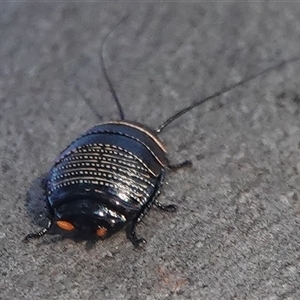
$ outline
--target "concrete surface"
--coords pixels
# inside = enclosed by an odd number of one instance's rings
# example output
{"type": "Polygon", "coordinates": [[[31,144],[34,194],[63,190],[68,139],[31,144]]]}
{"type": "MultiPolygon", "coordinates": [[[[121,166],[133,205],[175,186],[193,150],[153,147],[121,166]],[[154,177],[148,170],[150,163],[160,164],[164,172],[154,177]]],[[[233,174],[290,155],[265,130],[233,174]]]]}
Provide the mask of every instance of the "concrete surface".
{"type": "Polygon", "coordinates": [[[56,155],[78,135],[101,120],[117,119],[117,111],[100,70],[98,54],[102,39],[126,13],[133,11],[129,19],[116,30],[105,45],[105,59],[111,76],[125,109],[127,117],[155,127],[177,110],[226,86],[288,59],[300,56],[300,5],[296,3],[151,3],[76,3],[2,2],[0,9],[0,102],[1,159],[0,252],[0,299],[199,299],[300,299],[299,263],[300,259],[300,176],[299,97],[300,63],[296,61],[277,68],[196,109],[171,125],[161,136],[168,147],[172,162],[192,158],[193,168],[169,174],[161,199],[163,203],[176,202],[180,208],[176,214],[163,213],[153,208],[136,231],[149,242],[140,250],[134,250],[123,231],[108,240],[91,245],[51,235],[28,244],[21,243],[23,236],[45,224],[42,196],[39,179],[50,167],[56,155]],[[80,94],[75,87],[76,82],[80,88],[80,94]],[[90,100],[88,105],[83,96],[90,100]]]}

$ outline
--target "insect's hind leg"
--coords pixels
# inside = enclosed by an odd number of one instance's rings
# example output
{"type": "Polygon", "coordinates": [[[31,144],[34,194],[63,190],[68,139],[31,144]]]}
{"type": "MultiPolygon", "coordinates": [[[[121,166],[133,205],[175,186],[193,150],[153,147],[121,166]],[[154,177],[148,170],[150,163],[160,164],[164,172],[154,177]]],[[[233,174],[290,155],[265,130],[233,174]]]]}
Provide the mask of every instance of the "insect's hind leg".
{"type": "Polygon", "coordinates": [[[177,205],[173,204],[164,205],[162,204],[157,200],[155,200],[154,205],[159,209],[163,211],[170,212],[176,212],[178,208],[177,205]]]}
{"type": "Polygon", "coordinates": [[[183,161],[183,162],[172,165],[170,164],[168,165],[168,169],[172,171],[176,171],[182,168],[191,167],[192,167],[192,162],[189,160],[185,160],[187,161],[183,161]]]}
{"type": "MultiPolygon", "coordinates": [[[[164,205],[159,202],[157,198],[159,197],[156,197],[154,204],[157,208],[163,211],[170,212],[176,212],[178,207],[174,204],[164,205]]],[[[168,165],[168,169],[172,171],[176,171],[182,168],[190,167],[192,166],[192,162],[189,160],[187,160],[180,163],[172,165],[170,164],[168,165]]]]}
{"type": "MultiPolygon", "coordinates": [[[[164,177],[164,173],[161,181],[160,188],[153,202],[155,206],[159,209],[163,211],[170,212],[176,212],[178,207],[174,204],[171,204],[165,205],[159,202],[158,197],[160,193],[160,189],[161,189],[164,177]]],[[[181,163],[174,165],[168,165],[168,168],[175,171],[181,168],[191,166],[191,161],[188,161],[188,160],[181,163]]]]}
{"type": "Polygon", "coordinates": [[[126,227],[126,232],[127,238],[131,241],[135,248],[140,247],[138,246],[142,243],[146,243],[146,240],[142,238],[137,238],[136,233],[136,227],[137,225],[143,218],[147,213],[150,208],[153,204],[158,208],[164,211],[170,212],[174,212],[177,210],[177,206],[173,204],[168,205],[164,205],[159,202],[158,199],[163,183],[165,175],[165,171],[163,169],[161,175],[161,176],[157,185],[156,190],[152,199],[147,203],[143,209],[136,218],[129,223],[126,227]]]}

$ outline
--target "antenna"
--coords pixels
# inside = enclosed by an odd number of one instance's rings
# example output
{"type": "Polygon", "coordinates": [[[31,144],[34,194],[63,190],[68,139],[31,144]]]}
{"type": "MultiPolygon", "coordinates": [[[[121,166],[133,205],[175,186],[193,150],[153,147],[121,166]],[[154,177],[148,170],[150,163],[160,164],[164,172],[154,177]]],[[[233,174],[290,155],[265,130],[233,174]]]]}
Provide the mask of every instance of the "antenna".
{"type": "Polygon", "coordinates": [[[278,64],[267,68],[264,70],[256,74],[250,76],[234,84],[230,85],[215,93],[207,97],[200,100],[194,102],[194,103],[187,107],[179,111],[170,117],[158,127],[155,131],[158,133],[160,133],[171,123],[188,112],[206,102],[222,95],[225,93],[230,91],[241,85],[242,85],[250,81],[271,71],[279,68],[287,64],[300,60],[300,56],[285,60],[278,64]]]}
{"type": "Polygon", "coordinates": [[[101,48],[100,56],[102,71],[111,93],[118,108],[119,112],[120,119],[123,120],[125,119],[125,115],[118,96],[115,90],[112,82],[108,75],[107,69],[106,68],[103,54],[104,52],[104,48],[106,41],[112,34],[121,24],[127,20],[130,15],[131,14],[128,14],[120,20],[114,28],[104,37],[101,48]]]}

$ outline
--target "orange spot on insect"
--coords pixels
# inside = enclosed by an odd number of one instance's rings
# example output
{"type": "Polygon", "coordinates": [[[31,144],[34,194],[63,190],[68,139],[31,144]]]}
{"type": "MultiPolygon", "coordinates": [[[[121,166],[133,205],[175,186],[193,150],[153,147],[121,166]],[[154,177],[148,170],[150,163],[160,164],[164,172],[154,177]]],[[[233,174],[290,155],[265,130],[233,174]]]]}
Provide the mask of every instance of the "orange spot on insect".
{"type": "Polygon", "coordinates": [[[56,222],[57,226],[64,230],[71,231],[75,229],[74,225],[71,223],[67,221],[64,221],[60,220],[56,222]]]}
{"type": "Polygon", "coordinates": [[[106,235],[107,231],[108,230],[104,227],[99,227],[101,228],[98,228],[96,232],[97,236],[102,237],[104,237],[106,235]]]}

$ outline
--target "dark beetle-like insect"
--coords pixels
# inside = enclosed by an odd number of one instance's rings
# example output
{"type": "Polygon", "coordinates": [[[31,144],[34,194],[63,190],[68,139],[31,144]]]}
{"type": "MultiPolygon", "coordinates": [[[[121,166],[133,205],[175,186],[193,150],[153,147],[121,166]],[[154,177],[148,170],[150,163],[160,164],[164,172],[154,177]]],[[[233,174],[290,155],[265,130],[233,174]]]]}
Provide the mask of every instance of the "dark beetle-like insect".
{"type": "Polygon", "coordinates": [[[166,156],[166,150],[155,134],[143,125],[127,121],[113,121],[96,126],[89,130],[64,150],[59,156],[49,173],[46,184],[47,200],[50,212],[50,219],[49,228],[39,233],[27,236],[27,238],[43,235],[51,227],[53,222],[62,229],[69,231],[78,230],[87,235],[94,234],[102,238],[106,238],[126,225],[127,236],[136,247],[143,239],[136,238],[135,229],[136,223],[142,218],[146,211],[153,203],[161,209],[171,211],[176,209],[175,205],[163,206],[157,200],[164,177],[166,168],[177,168],[187,164],[186,162],[178,166],[170,166],[166,156]]]}
{"type": "Polygon", "coordinates": [[[111,92],[118,107],[121,120],[104,123],[96,126],[89,130],[69,145],[58,157],[49,172],[45,181],[45,188],[46,200],[49,212],[49,221],[48,226],[39,232],[29,234],[25,237],[25,241],[31,238],[39,238],[48,232],[54,224],[64,231],[77,231],[87,236],[106,238],[125,227],[127,236],[136,247],[146,240],[136,237],[135,227],[153,204],[162,210],[175,211],[176,205],[163,206],[157,199],[162,186],[166,171],[172,169],[177,169],[189,165],[189,160],[175,166],[170,164],[166,155],[166,150],[158,135],[167,125],[192,109],[207,101],[233,89],[283,64],[278,65],[267,69],[262,72],[230,86],[204,99],[197,101],[190,106],[180,111],[168,119],[155,131],[141,124],[125,120],[124,113],[106,70],[102,55],[102,69],[111,92]]]}

